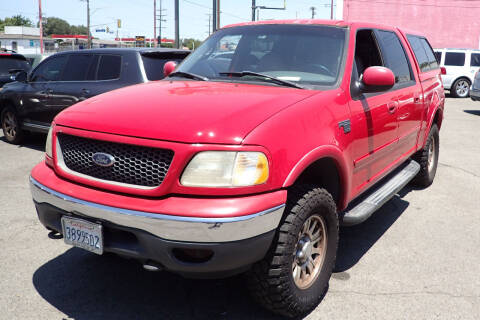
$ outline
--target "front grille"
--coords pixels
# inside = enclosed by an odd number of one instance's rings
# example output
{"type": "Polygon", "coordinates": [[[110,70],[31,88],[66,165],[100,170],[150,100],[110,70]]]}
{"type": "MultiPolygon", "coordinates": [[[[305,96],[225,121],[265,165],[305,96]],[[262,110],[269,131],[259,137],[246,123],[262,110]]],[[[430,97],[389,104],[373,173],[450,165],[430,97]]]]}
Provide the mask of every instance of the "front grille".
{"type": "Polygon", "coordinates": [[[58,137],[65,165],[70,170],[99,179],[133,185],[147,187],[154,187],[158,186],[163,182],[173,158],[174,152],[170,150],[95,140],[66,134],[58,134],[58,137]],[[93,162],[92,158],[95,153],[105,153],[114,157],[115,161],[113,165],[109,167],[100,166],[93,162]]]}

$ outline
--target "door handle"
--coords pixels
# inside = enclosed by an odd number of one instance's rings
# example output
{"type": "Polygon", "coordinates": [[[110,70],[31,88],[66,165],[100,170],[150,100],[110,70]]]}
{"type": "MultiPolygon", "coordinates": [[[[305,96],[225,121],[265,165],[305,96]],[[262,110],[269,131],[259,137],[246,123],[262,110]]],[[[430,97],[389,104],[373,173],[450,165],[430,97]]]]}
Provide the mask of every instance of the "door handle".
{"type": "Polygon", "coordinates": [[[389,102],[388,105],[388,112],[392,114],[396,112],[397,107],[398,103],[396,102],[389,102]]]}
{"type": "Polygon", "coordinates": [[[82,94],[89,94],[90,92],[90,90],[85,88],[84,88],[81,90],[82,94]]]}
{"type": "Polygon", "coordinates": [[[46,88],[46,92],[49,94],[52,94],[53,93],[53,89],[49,88],[47,90],[46,88]]]}

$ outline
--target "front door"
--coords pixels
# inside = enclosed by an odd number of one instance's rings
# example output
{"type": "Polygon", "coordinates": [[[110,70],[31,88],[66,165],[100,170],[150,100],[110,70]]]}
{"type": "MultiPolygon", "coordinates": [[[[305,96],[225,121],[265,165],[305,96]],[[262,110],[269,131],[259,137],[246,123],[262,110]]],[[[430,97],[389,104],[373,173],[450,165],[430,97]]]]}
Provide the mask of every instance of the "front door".
{"type": "Polygon", "coordinates": [[[352,99],[349,104],[351,112],[352,131],[357,135],[352,146],[352,154],[354,162],[353,187],[354,196],[367,187],[370,181],[380,174],[394,160],[398,139],[397,116],[396,111],[398,107],[397,97],[398,93],[392,90],[378,93],[365,93],[358,92],[358,83],[365,70],[372,66],[385,66],[383,57],[380,53],[379,46],[374,30],[364,29],[357,31],[354,66],[352,71],[351,88],[352,99]]]}
{"type": "Polygon", "coordinates": [[[51,96],[54,87],[56,83],[60,78],[64,66],[66,61],[66,56],[62,55],[58,55],[47,59],[40,64],[30,75],[24,91],[22,102],[21,115],[26,123],[39,123],[49,125],[53,119],[52,114],[55,108],[52,103],[51,96]]]}

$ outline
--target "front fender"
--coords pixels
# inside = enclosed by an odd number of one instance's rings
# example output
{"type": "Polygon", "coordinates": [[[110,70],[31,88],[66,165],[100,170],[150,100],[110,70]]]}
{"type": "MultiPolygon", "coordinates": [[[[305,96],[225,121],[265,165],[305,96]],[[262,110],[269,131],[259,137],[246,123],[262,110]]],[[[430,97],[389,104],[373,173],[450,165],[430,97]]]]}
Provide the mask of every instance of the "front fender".
{"type": "Polygon", "coordinates": [[[283,183],[283,187],[285,188],[293,185],[300,175],[311,165],[320,159],[327,158],[333,159],[336,165],[340,177],[341,193],[341,197],[340,202],[343,208],[345,207],[348,196],[346,192],[351,189],[351,177],[349,177],[348,172],[349,172],[347,162],[344,157],[344,153],[336,146],[332,145],[323,145],[325,146],[320,146],[312,150],[302,157],[292,169],[283,183]]]}

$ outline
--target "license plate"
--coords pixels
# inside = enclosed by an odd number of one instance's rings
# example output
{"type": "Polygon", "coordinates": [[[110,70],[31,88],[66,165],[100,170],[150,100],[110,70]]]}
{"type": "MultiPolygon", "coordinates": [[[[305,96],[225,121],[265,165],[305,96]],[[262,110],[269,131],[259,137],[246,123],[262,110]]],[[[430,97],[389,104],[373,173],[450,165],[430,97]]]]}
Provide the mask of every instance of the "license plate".
{"type": "Polygon", "coordinates": [[[84,249],[100,255],[103,253],[103,244],[102,225],[94,223],[79,219],[66,217],[62,217],[61,219],[64,241],[67,244],[82,248],[84,249]]]}

